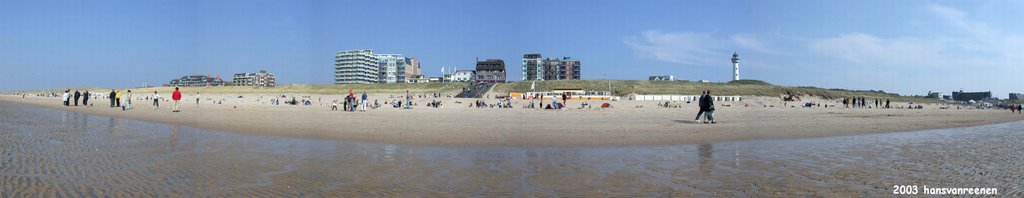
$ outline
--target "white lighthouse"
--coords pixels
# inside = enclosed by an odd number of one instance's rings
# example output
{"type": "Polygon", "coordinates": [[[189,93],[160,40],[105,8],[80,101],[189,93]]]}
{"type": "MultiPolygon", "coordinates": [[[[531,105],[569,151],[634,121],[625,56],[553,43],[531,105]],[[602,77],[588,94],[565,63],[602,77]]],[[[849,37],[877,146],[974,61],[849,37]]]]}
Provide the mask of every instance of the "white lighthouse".
{"type": "Polygon", "coordinates": [[[733,65],[733,80],[740,80],[739,73],[739,60],[738,55],[735,51],[731,60],[732,60],[733,65]]]}

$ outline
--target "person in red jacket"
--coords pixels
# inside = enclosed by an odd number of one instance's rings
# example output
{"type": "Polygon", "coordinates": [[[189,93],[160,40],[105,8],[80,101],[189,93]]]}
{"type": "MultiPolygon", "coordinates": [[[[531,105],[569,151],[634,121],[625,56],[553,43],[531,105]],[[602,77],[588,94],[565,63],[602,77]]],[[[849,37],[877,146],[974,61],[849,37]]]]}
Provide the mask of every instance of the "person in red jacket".
{"type": "Polygon", "coordinates": [[[180,91],[178,87],[175,87],[175,91],[172,93],[173,107],[173,111],[171,112],[180,112],[180,110],[178,108],[179,101],[180,101],[182,96],[180,91]]]}

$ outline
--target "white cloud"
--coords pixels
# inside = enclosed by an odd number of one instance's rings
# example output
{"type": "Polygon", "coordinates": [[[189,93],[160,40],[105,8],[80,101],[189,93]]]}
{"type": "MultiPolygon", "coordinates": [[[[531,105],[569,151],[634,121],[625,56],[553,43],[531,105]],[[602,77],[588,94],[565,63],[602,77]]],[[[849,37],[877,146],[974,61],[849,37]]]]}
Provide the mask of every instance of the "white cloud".
{"type": "Polygon", "coordinates": [[[968,19],[967,17],[967,13],[957,9],[935,4],[931,4],[926,7],[927,10],[934,14],[948,24],[960,30],[971,34],[974,36],[994,36],[1000,32],[986,23],[981,22],[968,19]]]}
{"type": "Polygon", "coordinates": [[[637,36],[628,37],[623,41],[632,48],[638,57],[645,58],[686,65],[714,65],[722,61],[722,57],[726,57],[739,50],[749,50],[769,54],[780,55],[784,54],[782,49],[776,48],[768,44],[754,34],[735,34],[727,38],[721,38],[709,33],[687,32],[665,32],[653,30],[643,32],[637,36]]]}
{"type": "Polygon", "coordinates": [[[763,41],[757,37],[753,35],[749,34],[734,34],[731,39],[735,45],[741,48],[769,54],[779,55],[784,54],[781,49],[776,48],[768,45],[763,41]]]}
{"type": "Polygon", "coordinates": [[[634,36],[628,37],[624,40],[626,44],[633,48],[638,57],[647,58],[686,65],[705,65],[714,64],[721,61],[722,57],[726,56],[730,46],[727,41],[713,37],[710,33],[680,32],[663,32],[655,30],[650,30],[642,33],[638,36],[634,36]]]}
{"type": "Polygon", "coordinates": [[[863,33],[850,33],[846,34],[842,34],[836,37],[821,39],[813,41],[809,44],[809,50],[823,55],[835,57],[861,65],[857,67],[872,66],[897,66],[901,67],[924,66],[937,66],[943,64],[934,60],[942,58],[942,45],[938,43],[933,43],[918,39],[909,37],[889,39],[885,39],[863,33]]]}

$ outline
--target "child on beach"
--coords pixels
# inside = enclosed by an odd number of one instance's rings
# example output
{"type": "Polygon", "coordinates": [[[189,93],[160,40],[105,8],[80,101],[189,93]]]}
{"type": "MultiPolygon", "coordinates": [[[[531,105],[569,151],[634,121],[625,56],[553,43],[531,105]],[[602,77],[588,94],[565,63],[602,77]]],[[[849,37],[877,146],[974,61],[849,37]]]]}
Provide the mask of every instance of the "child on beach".
{"type": "Polygon", "coordinates": [[[153,95],[153,97],[152,95],[154,109],[158,109],[159,107],[159,99],[160,97],[156,90],[153,95]]]}

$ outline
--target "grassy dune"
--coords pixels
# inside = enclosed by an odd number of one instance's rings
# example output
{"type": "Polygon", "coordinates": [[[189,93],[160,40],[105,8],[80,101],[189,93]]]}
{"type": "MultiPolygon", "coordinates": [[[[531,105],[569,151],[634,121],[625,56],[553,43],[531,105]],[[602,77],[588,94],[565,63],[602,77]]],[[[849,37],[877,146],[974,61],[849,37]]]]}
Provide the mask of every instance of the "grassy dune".
{"type": "MultiPolygon", "coordinates": [[[[703,83],[679,81],[618,80],[617,80],[574,80],[570,81],[536,81],[536,90],[543,91],[562,88],[568,88],[601,91],[608,91],[610,82],[613,95],[622,96],[633,94],[668,94],[695,95],[704,90],[710,90],[716,95],[734,95],[780,97],[787,94],[798,94],[804,96],[820,97],[827,99],[833,99],[845,97],[856,97],[890,99],[898,101],[933,102],[940,102],[935,100],[916,97],[900,96],[896,94],[873,91],[864,91],[833,89],[827,89],[812,87],[795,87],[772,85],[764,82],[753,80],[744,80],[727,83],[703,83]]],[[[518,92],[525,92],[530,90],[531,82],[514,82],[497,85],[492,91],[497,93],[518,92]]]]}

